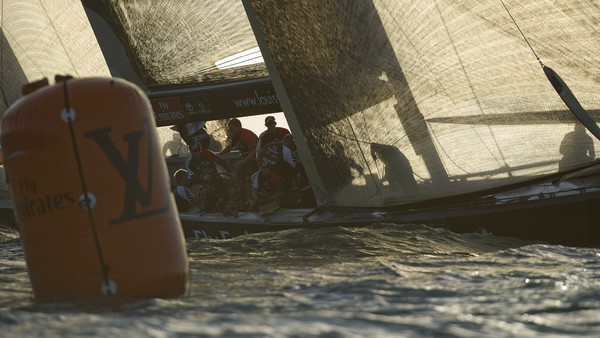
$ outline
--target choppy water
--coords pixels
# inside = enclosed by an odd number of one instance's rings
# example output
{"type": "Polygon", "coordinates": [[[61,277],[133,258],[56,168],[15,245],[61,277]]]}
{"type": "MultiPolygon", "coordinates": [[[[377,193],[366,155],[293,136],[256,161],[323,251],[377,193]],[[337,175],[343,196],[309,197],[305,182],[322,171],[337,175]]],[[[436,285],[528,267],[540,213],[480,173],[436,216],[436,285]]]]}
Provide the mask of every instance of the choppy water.
{"type": "Polygon", "coordinates": [[[419,225],[405,226],[378,224],[366,229],[344,229],[300,230],[249,235],[230,240],[188,240],[191,276],[187,295],[176,299],[126,300],[37,303],[33,301],[21,247],[15,233],[0,229],[0,337],[347,337],[600,337],[600,249],[573,248],[525,242],[483,234],[460,235],[419,225]]]}

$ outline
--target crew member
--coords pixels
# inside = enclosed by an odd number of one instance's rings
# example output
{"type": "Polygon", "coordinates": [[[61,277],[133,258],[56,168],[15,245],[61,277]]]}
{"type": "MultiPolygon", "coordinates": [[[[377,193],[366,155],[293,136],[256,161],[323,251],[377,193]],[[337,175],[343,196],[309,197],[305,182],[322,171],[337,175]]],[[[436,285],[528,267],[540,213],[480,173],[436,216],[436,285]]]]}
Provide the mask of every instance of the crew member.
{"type": "Polygon", "coordinates": [[[257,135],[253,132],[247,129],[243,128],[240,119],[235,118],[228,121],[228,128],[230,132],[230,142],[222,151],[217,154],[221,155],[227,153],[234,149],[240,150],[241,158],[233,164],[233,170],[236,175],[243,179],[248,177],[257,171],[258,167],[255,159],[256,157],[256,147],[258,139],[257,135]]]}
{"type": "Polygon", "coordinates": [[[266,145],[272,142],[281,142],[284,136],[292,134],[288,129],[276,126],[277,124],[275,118],[272,116],[267,116],[265,119],[265,126],[268,128],[260,134],[258,138],[258,142],[256,146],[257,156],[258,161],[261,155],[262,155],[262,151],[266,145]]]}
{"type": "Polygon", "coordinates": [[[188,176],[187,170],[183,169],[179,169],[174,173],[174,177],[176,184],[174,191],[175,197],[177,207],[180,212],[197,212],[199,211],[197,198],[191,189],[191,181],[188,176]]]}

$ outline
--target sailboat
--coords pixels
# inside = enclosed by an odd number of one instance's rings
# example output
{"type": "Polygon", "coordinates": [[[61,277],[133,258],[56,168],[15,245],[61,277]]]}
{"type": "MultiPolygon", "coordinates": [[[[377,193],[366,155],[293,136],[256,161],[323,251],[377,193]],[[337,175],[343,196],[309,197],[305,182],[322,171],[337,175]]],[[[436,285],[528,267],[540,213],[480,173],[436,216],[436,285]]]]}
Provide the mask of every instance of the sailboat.
{"type": "Polygon", "coordinates": [[[77,77],[110,76],[123,78],[138,85],[151,101],[158,127],[197,121],[220,121],[234,117],[283,112],[295,139],[298,151],[318,202],[317,209],[283,209],[267,215],[249,212],[233,217],[179,213],[183,228],[188,237],[225,238],[253,232],[329,226],[375,226],[382,223],[423,223],[462,232],[485,231],[493,234],[566,245],[600,246],[600,229],[594,212],[600,197],[600,167],[596,159],[600,143],[597,122],[600,112],[600,65],[597,52],[600,46],[596,1],[561,2],[537,0],[526,6],[507,0],[451,0],[409,1],[387,0],[317,1],[311,0],[135,1],[47,0],[26,2],[6,0],[2,8],[2,81],[5,109],[19,97],[17,87],[41,76],[67,73],[77,77]]]}

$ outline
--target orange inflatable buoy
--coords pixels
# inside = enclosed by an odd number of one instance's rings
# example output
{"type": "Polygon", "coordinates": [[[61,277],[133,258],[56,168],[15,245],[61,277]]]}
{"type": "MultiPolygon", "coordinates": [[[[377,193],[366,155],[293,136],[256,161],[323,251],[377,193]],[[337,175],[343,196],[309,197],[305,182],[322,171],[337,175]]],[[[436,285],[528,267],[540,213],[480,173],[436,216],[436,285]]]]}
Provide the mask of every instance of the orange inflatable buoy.
{"type": "Polygon", "coordinates": [[[173,297],[185,293],[188,275],[188,265],[183,234],[170,189],[168,173],[159,145],[150,103],[142,91],[128,81],[106,78],[67,79],[63,82],[37,89],[15,103],[5,114],[1,122],[2,133],[0,139],[17,221],[31,283],[36,299],[114,296],[129,298],[173,297]]]}

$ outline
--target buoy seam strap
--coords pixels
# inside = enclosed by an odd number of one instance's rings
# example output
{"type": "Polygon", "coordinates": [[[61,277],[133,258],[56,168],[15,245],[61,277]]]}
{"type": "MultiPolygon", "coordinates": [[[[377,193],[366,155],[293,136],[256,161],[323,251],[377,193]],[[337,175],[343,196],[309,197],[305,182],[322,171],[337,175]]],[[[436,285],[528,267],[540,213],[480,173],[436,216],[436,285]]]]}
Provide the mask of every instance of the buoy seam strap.
{"type": "MultiPolygon", "coordinates": [[[[85,201],[89,206],[89,198],[82,167],[76,140],[71,114],[66,114],[71,138],[74,150],[80,180],[85,197],[85,201]]],[[[105,285],[109,285],[110,281],[108,277],[108,268],[105,264],[102,250],[91,210],[91,207],[86,208],[96,248],[101,266],[102,273],[105,285]]],[[[70,108],[67,82],[70,80],[65,80],[63,83],[63,88],[65,108],[68,112],[70,108]]],[[[107,291],[108,295],[111,295],[110,291],[107,291]]]]}

